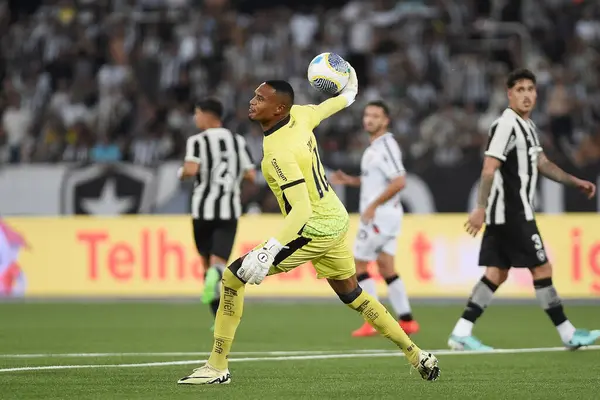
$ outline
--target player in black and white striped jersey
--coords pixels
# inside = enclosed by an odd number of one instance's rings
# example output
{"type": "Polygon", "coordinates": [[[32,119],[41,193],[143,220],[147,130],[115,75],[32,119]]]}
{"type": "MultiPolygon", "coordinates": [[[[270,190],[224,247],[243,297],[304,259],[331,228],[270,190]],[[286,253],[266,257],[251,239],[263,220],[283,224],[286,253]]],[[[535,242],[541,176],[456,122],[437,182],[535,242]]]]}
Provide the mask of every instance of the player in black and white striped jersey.
{"type": "Polygon", "coordinates": [[[195,180],[191,203],[191,212],[193,219],[193,230],[196,247],[205,265],[205,284],[202,300],[205,304],[210,304],[214,316],[218,308],[220,279],[232,251],[237,229],[238,220],[242,213],[241,196],[241,184],[243,179],[254,181],[256,176],[255,169],[244,138],[222,127],[223,106],[218,100],[208,99],[195,104],[195,124],[202,132],[188,138],[184,165],[178,172],[180,180],[194,176],[195,180]]]}
{"type": "Polygon", "coordinates": [[[506,108],[501,117],[494,121],[490,129],[488,143],[485,155],[496,159],[503,163],[503,167],[498,169],[495,174],[485,211],[485,224],[490,225],[502,225],[515,218],[526,221],[534,221],[534,196],[536,191],[538,176],[538,156],[543,152],[535,125],[530,119],[523,119],[514,109],[506,108]]]}
{"type": "Polygon", "coordinates": [[[566,317],[561,300],[552,282],[552,267],[547,257],[544,245],[535,220],[534,202],[538,173],[557,182],[577,188],[591,199],[595,194],[596,188],[593,183],[579,179],[565,172],[545,156],[534,124],[529,117],[535,105],[537,96],[535,75],[525,68],[511,72],[507,80],[509,106],[492,125],[484,160],[476,209],[470,215],[465,225],[467,232],[474,236],[478,233],[485,221],[486,226],[480,249],[479,264],[486,267],[485,274],[475,286],[462,316],[457,323],[448,341],[449,347],[459,350],[491,350],[490,346],[483,345],[472,333],[474,324],[492,300],[496,289],[507,280],[510,268],[528,268],[532,275],[536,295],[541,305],[555,326],[562,341],[566,347],[573,349],[592,344],[600,337],[600,330],[592,331],[576,329],[566,317]]]}

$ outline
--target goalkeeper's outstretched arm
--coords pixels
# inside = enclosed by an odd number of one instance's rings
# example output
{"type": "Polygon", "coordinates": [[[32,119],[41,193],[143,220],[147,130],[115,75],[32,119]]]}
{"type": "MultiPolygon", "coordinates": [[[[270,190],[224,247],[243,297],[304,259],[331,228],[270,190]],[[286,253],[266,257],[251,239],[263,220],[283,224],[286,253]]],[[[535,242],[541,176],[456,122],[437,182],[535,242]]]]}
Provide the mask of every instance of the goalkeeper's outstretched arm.
{"type": "Polygon", "coordinates": [[[353,67],[350,67],[350,77],[348,83],[338,96],[329,99],[317,105],[312,105],[308,106],[313,110],[312,115],[312,122],[313,128],[321,123],[320,122],[354,103],[358,90],[358,82],[356,73],[353,67]]]}

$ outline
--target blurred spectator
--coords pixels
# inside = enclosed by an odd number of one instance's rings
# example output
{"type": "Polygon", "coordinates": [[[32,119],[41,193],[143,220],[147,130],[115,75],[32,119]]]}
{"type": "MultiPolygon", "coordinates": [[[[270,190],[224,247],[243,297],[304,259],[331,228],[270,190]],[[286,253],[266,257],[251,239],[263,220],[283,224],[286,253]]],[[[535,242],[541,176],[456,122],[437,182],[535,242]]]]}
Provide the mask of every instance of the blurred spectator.
{"type": "Polygon", "coordinates": [[[547,108],[549,117],[550,131],[556,147],[562,151],[563,155],[568,155],[570,152],[567,146],[573,145],[573,120],[572,111],[574,107],[574,95],[569,89],[565,81],[564,71],[559,68],[554,71],[554,84],[548,95],[547,108]]]}
{"type": "Polygon", "coordinates": [[[600,162],[600,124],[594,130],[591,135],[586,135],[582,141],[575,155],[575,163],[580,167],[584,167],[590,164],[594,164],[600,162]]]}
{"type": "MultiPolygon", "coordinates": [[[[10,15],[10,11],[0,3],[0,80],[4,83],[1,97],[0,161],[23,162],[111,162],[123,160],[150,166],[169,158],[181,159],[186,138],[196,132],[191,116],[195,99],[215,95],[225,104],[228,127],[246,136],[249,150],[256,163],[262,158],[262,134],[258,126],[247,121],[248,103],[256,86],[266,79],[283,78],[293,83],[298,103],[315,103],[325,99],[306,83],[306,67],[311,58],[325,50],[339,53],[354,65],[359,77],[360,95],[354,107],[319,125],[317,136],[325,153],[321,156],[329,168],[357,167],[367,140],[361,130],[361,109],[368,100],[383,98],[392,109],[392,130],[402,143],[406,163],[432,164],[442,167],[457,165],[469,157],[480,157],[489,127],[506,106],[505,75],[512,67],[530,67],[538,76],[538,105],[534,117],[544,143],[580,165],[595,163],[600,121],[600,3],[562,0],[482,1],[436,0],[391,1],[385,0],[363,0],[335,1],[342,8],[334,10],[328,1],[315,8],[296,3],[293,8],[278,7],[285,3],[273,0],[268,8],[252,9],[253,2],[244,2],[245,12],[235,9],[237,2],[224,0],[117,0],[106,2],[61,0],[45,2],[31,14],[10,15]]],[[[259,187],[246,187],[248,202],[264,211],[277,209],[259,177],[259,187]]]]}
{"type": "Polygon", "coordinates": [[[7,106],[4,110],[2,117],[2,127],[6,140],[6,144],[9,155],[9,162],[14,163],[19,162],[22,157],[22,146],[32,124],[33,120],[33,116],[30,110],[22,105],[20,97],[17,93],[13,92],[8,94],[8,102],[7,106]]]}
{"type": "Polygon", "coordinates": [[[157,124],[146,132],[134,138],[130,146],[131,157],[131,161],[137,164],[148,166],[155,165],[169,156],[173,148],[173,144],[171,139],[167,133],[165,128],[162,124],[157,124]]]}
{"type": "Polygon", "coordinates": [[[100,136],[98,141],[91,150],[90,161],[102,163],[109,162],[116,162],[121,160],[122,156],[121,151],[119,147],[116,143],[111,143],[106,135],[100,136]]]}
{"type": "Polygon", "coordinates": [[[575,29],[577,36],[589,44],[600,44],[600,16],[597,7],[595,10],[591,5],[585,8],[581,19],[577,21],[575,29]]]}
{"type": "Polygon", "coordinates": [[[87,162],[90,158],[90,154],[93,136],[86,123],[80,121],[74,124],[72,128],[68,130],[66,143],[62,156],[62,161],[69,162],[87,162]]]}

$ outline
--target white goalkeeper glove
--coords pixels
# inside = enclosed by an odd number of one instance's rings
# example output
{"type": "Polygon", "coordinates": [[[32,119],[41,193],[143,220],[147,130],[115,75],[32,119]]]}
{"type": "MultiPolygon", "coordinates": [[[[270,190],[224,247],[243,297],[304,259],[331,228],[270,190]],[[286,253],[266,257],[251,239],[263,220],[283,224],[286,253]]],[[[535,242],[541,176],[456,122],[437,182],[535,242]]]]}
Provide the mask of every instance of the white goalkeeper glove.
{"type": "Polygon", "coordinates": [[[350,73],[349,80],[345,88],[341,91],[340,95],[345,97],[348,102],[346,106],[347,107],[354,103],[356,97],[358,93],[358,81],[357,77],[356,72],[350,64],[350,73]]]}
{"type": "Polygon", "coordinates": [[[251,251],[245,256],[241,266],[237,273],[238,277],[249,284],[254,284],[259,285],[266,277],[277,255],[285,246],[281,245],[275,238],[270,238],[263,246],[251,251]]]}

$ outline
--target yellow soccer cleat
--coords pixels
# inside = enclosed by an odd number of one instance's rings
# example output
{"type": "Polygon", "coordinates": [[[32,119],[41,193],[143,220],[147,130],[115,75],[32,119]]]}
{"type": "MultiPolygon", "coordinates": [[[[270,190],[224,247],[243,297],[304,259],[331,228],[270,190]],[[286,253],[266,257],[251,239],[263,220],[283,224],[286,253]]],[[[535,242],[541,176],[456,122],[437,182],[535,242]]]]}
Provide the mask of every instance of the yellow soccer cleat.
{"type": "Polygon", "coordinates": [[[191,375],[185,377],[180,379],[177,383],[180,384],[190,384],[194,385],[215,384],[227,384],[231,383],[231,376],[229,370],[227,369],[223,371],[214,368],[208,364],[206,364],[199,368],[194,369],[191,375]]]}

